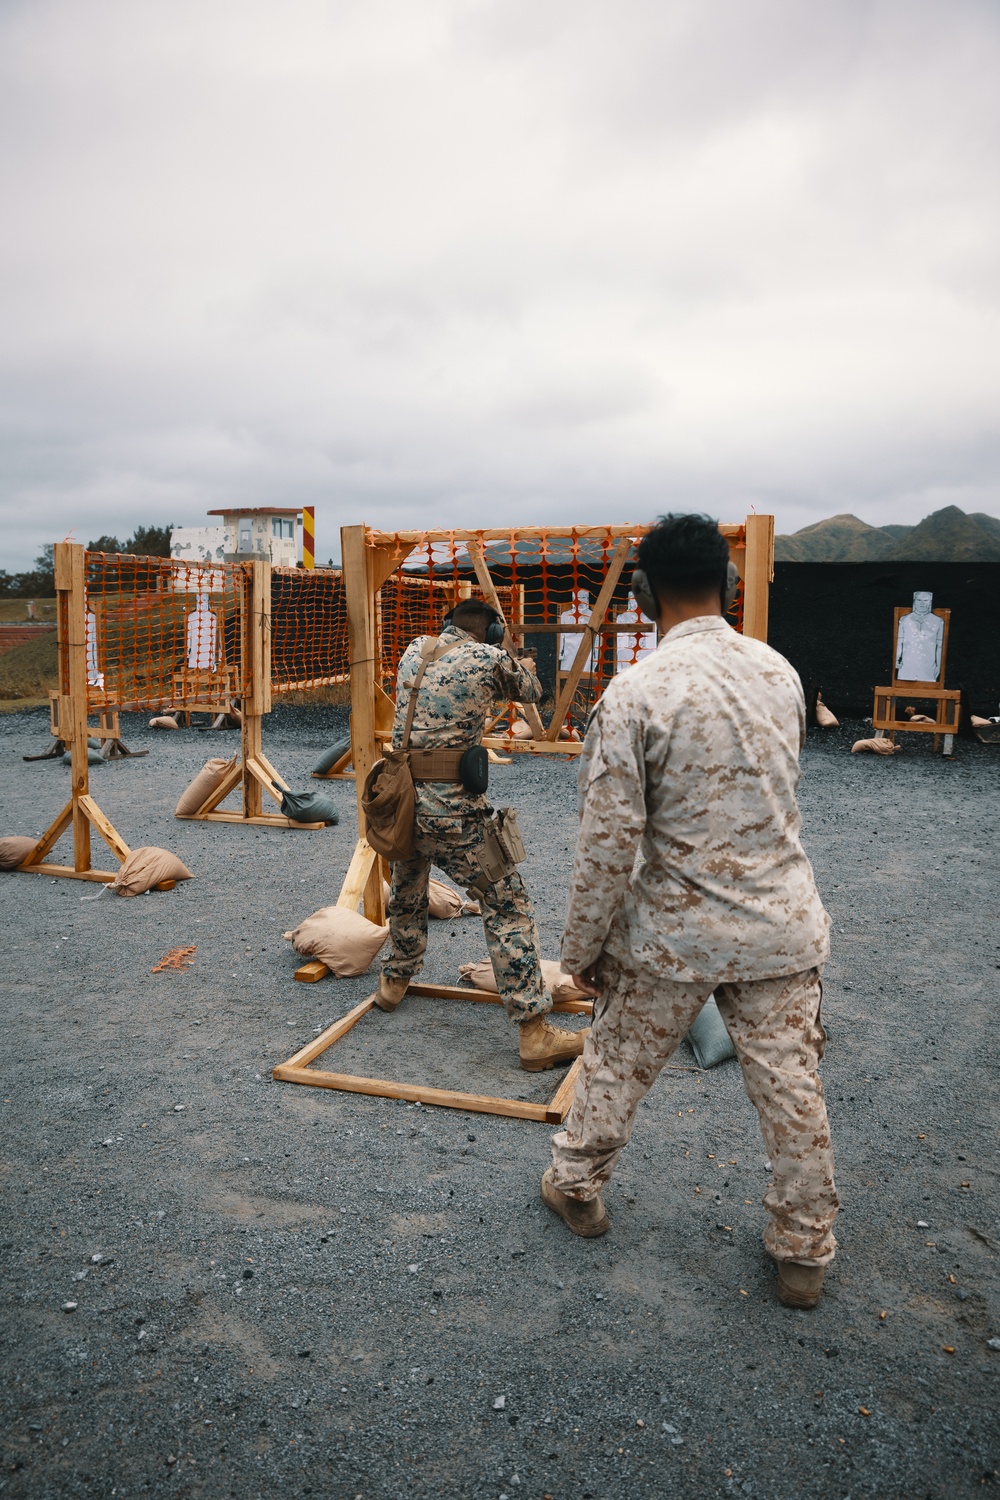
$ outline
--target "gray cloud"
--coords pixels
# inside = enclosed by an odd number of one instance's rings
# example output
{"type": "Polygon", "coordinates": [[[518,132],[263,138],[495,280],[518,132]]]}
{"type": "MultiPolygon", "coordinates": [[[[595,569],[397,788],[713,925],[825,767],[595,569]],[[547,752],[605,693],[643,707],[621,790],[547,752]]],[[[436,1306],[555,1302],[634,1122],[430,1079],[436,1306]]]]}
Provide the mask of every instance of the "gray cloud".
{"type": "Polygon", "coordinates": [[[633,0],[383,0],[196,3],[192,0],[26,0],[0,7],[0,186],[7,224],[0,252],[0,498],[5,567],[24,566],[51,537],[126,534],[138,522],[197,524],[222,501],[316,504],[321,557],[335,551],[341,522],[450,525],[471,516],[533,523],[641,519],[664,507],[693,504],[731,520],[755,504],[788,530],[843,509],[882,524],[950,503],[1000,514],[997,150],[1000,13],[979,0],[846,0],[835,6],[803,6],[796,0],[633,0]]]}

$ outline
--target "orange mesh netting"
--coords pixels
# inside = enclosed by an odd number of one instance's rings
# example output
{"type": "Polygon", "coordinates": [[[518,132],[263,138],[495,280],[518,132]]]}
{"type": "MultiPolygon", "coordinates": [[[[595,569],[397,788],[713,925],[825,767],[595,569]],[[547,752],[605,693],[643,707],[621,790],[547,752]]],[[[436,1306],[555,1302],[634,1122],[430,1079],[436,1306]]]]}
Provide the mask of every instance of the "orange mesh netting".
{"type": "Polygon", "coordinates": [[[169,558],[97,553],[85,554],[88,709],[92,712],[114,707],[130,710],[194,707],[226,708],[233,697],[241,697],[248,691],[249,564],[180,562],[169,558]]]}
{"type": "MultiPolygon", "coordinates": [[[[612,676],[641,659],[656,643],[655,629],[639,615],[628,586],[635,559],[635,545],[648,528],[591,527],[514,530],[499,539],[494,533],[366,533],[369,545],[393,549],[401,565],[379,592],[378,675],[382,688],[393,695],[399,659],[414,636],[437,632],[446,609],[462,596],[483,594],[468,544],[480,549],[516,644],[535,653],[540,675],[555,698],[561,692],[571,672],[592,613],[616,556],[621,566],[604,618],[592,639],[572,701],[568,722],[581,726],[612,676]],[[624,536],[632,543],[622,558],[619,548],[624,536]]],[[[743,629],[743,583],[728,618],[737,630],[743,629]]],[[[732,551],[744,545],[744,527],[723,527],[732,551]]],[[[511,723],[517,710],[510,704],[505,715],[511,723]]]]}
{"type": "Polygon", "coordinates": [[[271,678],[273,691],[278,692],[319,687],[350,679],[346,597],[341,570],[328,569],[273,568],[271,575],[271,678]]]}

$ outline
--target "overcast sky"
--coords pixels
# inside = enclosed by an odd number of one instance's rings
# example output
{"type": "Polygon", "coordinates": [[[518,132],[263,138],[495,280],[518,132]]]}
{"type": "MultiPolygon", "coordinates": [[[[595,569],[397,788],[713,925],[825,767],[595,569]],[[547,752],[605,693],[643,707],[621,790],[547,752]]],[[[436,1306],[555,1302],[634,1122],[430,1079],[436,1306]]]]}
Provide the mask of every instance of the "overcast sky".
{"type": "Polygon", "coordinates": [[[26,567],[44,540],[128,534],[137,523],[207,524],[204,512],[224,504],[316,504],[320,558],[336,552],[342,522],[433,526],[645,520],[665,508],[701,508],[727,521],[771,509],[782,532],[846,510],[875,523],[912,522],[948,502],[1000,516],[1000,196],[1000,4],[986,0],[266,0],[0,0],[0,518],[0,567],[26,567]]]}

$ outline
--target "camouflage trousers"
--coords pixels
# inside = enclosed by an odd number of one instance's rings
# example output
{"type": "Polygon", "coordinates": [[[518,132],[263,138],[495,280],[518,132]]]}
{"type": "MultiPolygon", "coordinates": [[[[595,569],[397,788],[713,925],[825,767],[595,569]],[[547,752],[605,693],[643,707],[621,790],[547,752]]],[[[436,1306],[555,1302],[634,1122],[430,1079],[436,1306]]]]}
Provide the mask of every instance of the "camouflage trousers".
{"type": "MultiPolygon", "coordinates": [[[[770,1217],[763,1236],[766,1248],[775,1260],[826,1266],[837,1249],[832,1229],[838,1207],[832,1149],[822,1084],[817,1071],[827,1040],[820,1020],[821,970],[814,969],[788,976],[714,985],[715,998],[738,1055],[747,1094],[756,1109],[774,1177],[762,1201],[770,1217]]],[[[689,1028],[714,986],[708,983],[678,983],[604,953],[599,965],[600,998],[595,1001],[593,1021],[566,1126],[553,1137],[554,1186],[583,1201],[594,1197],[610,1180],[616,1161],[630,1138],[636,1109],[689,1028]]]]}
{"type": "MultiPolygon", "coordinates": [[[[388,916],[390,931],[390,952],[381,969],[386,979],[412,979],[420,971],[427,944],[428,882],[432,866],[436,866],[464,890],[482,874],[473,854],[482,841],[482,816],[417,815],[414,857],[393,863],[388,916]]],[[[548,1013],[552,1005],[541,974],[538,937],[531,898],[517,871],[487,888],[486,894],[469,893],[480,905],[487,946],[502,1002],[511,1021],[520,1022],[548,1013]]]]}

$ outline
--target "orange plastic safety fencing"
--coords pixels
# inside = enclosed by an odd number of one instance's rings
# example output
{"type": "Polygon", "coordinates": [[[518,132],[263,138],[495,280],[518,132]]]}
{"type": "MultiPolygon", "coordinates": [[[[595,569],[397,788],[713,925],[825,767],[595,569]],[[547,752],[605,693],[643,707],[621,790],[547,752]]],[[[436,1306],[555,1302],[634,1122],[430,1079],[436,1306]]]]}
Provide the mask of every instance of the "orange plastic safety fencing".
{"type": "MultiPolygon", "coordinates": [[[[534,651],[542,680],[556,696],[572,669],[587,626],[621,540],[622,527],[588,528],[585,535],[572,528],[533,528],[527,536],[512,530],[508,536],[478,543],[516,643],[534,651]]],[[[383,688],[393,694],[399,659],[415,635],[438,631],[443,610],[462,595],[482,593],[466,541],[437,533],[421,539],[406,554],[413,536],[404,543],[396,533],[369,531],[369,545],[396,546],[402,562],[380,593],[379,674],[383,688]]],[[[613,675],[641,660],[656,644],[656,629],[641,617],[630,592],[630,576],[636,563],[635,545],[648,528],[639,527],[613,590],[605,617],[590,647],[573,701],[570,719],[581,724],[613,675]]],[[[743,583],[728,618],[737,630],[743,629],[743,583]]],[[[743,528],[729,542],[741,545],[743,528]]],[[[510,704],[508,718],[512,720],[516,710],[510,704]]]]}
{"type": "Polygon", "coordinates": [[[212,707],[223,708],[249,690],[249,564],[183,562],[169,558],[88,552],[85,556],[88,709],[92,712],[115,707],[127,710],[212,707]]]}
{"type": "Polygon", "coordinates": [[[350,675],[346,594],[341,569],[272,568],[271,577],[271,682],[274,693],[315,688],[347,681],[350,675]]]}

